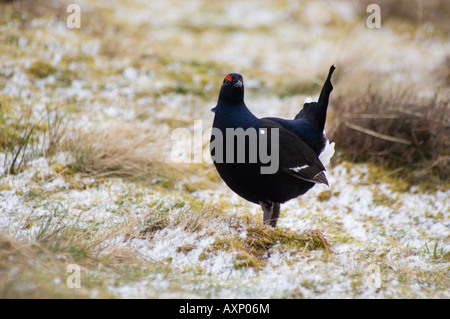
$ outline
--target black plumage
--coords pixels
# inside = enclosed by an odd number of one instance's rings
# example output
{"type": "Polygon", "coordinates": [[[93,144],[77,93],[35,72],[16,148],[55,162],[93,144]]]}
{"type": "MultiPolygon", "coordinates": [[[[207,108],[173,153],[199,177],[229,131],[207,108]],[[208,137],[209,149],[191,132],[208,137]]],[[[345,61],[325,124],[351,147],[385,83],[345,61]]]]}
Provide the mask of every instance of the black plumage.
{"type": "MultiPolygon", "coordinates": [[[[244,80],[240,74],[234,73],[227,75],[223,82],[219,95],[217,106],[212,109],[215,114],[211,139],[211,153],[214,164],[225,183],[236,193],[248,201],[261,205],[264,213],[264,222],[275,227],[280,213],[280,204],[305,193],[317,183],[322,183],[328,185],[324,165],[319,158],[328,144],[324,131],[329,97],[332,90],[331,77],[335,67],[331,66],[329,73],[317,102],[305,103],[302,110],[291,120],[272,117],[260,119],[253,115],[244,103],[244,80]],[[262,173],[265,169],[271,173],[262,173]]],[[[329,162],[329,158],[324,161],[329,162]]]]}

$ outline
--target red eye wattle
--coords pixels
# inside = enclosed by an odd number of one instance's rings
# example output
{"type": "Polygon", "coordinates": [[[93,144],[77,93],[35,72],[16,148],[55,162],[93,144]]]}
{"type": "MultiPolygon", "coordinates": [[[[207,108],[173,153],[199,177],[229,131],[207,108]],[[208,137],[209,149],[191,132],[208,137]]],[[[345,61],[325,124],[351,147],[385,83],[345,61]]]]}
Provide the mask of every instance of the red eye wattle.
{"type": "Polygon", "coordinates": [[[231,75],[227,75],[225,78],[226,80],[231,82],[232,80],[232,79],[231,75]]]}

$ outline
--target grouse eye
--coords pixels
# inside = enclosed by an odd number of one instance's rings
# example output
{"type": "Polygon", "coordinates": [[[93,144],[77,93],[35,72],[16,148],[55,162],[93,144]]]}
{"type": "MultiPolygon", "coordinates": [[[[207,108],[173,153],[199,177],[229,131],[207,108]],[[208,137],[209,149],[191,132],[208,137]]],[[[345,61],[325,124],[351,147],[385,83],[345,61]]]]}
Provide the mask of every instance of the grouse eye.
{"type": "Polygon", "coordinates": [[[225,78],[223,83],[228,84],[231,82],[232,82],[232,78],[231,75],[227,75],[225,78]]]}

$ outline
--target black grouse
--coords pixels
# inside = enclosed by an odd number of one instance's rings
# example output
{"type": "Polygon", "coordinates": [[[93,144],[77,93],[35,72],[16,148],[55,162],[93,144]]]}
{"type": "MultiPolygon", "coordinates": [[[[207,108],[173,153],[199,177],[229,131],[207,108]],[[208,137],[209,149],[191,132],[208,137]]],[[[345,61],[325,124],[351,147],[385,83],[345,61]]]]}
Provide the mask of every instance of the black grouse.
{"type": "Polygon", "coordinates": [[[329,144],[324,133],[324,128],[329,97],[332,90],[331,77],[335,67],[331,66],[330,70],[317,102],[305,102],[303,109],[291,120],[272,117],[259,119],[248,109],[244,101],[244,80],[240,74],[234,73],[226,75],[220,90],[217,106],[211,110],[215,113],[210,144],[211,155],[215,166],[219,174],[226,184],[236,193],[248,201],[261,205],[264,214],[263,219],[265,223],[275,227],[280,213],[280,204],[305,193],[317,183],[322,183],[328,185],[324,165],[328,165],[330,159],[334,152],[334,143],[329,144]]]}

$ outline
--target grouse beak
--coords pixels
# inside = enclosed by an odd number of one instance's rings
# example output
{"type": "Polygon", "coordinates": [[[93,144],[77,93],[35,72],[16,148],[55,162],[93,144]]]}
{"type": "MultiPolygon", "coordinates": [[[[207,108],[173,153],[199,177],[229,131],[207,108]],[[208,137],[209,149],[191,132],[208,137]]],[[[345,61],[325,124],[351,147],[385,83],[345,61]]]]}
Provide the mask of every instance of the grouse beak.
{"type": "Polygon", "coordinates": [[[242,81],[240,80],[239,80],[232,86],[237,87],[242,87],[243,85],[242,81]]]}

